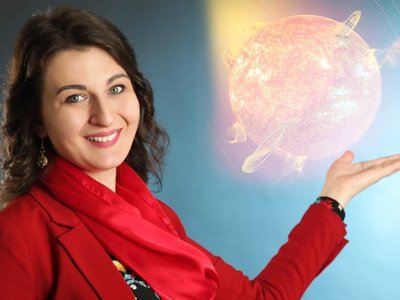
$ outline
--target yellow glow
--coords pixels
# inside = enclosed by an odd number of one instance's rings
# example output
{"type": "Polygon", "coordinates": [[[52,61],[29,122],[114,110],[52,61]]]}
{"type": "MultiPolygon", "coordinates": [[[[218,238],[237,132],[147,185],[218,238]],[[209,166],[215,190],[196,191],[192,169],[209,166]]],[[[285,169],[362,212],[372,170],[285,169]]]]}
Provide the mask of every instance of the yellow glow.
{"type": "Polygon", "coordinates": [[[280,9],[284,7],[276,0],[207,0],[209,32],[210,37],[214,63],[217,73],[225,74],[229,71],[229,67],[221,68],[226,60],[226,56],[230,54],[234,60],[240,50],[242,44],[252,32],[266,23],[280,17],[276,15],[278,3],[280,9]]]}

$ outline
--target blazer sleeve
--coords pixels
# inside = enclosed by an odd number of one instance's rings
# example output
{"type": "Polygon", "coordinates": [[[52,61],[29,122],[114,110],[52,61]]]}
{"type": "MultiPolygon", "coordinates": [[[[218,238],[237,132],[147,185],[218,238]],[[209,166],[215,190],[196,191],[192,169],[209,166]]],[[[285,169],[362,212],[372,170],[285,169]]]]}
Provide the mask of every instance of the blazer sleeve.
{"type": "Polygon", "coordinates": [[[36,299],[36,293],[33,275],[30,263],[29,254],[23,239],[20,235],[19,231],[15,229],[13,225],[5,220],[5,217],[0,215],[0,298],[4,300],[36,299]]]}
{"type": "Polygon", "coordinates": [[[344,237],[346,233],[345,226],[340,217],[321,204],[313,204],[306,212],[299,223],[295,226],[288,236],[288,240],[260,273],[254,279],[250,279],[240,271],[235,269],[221,258],[216,256],[188,237],[178,216],[169,207],[162,203],[163,208],[172,221],[181,237],[207,254],[214,265],[219,277],[219,285],[215,300],[255,300],[270,299],[291,300],[300,299],[314,278],[328,266],[348,242],[344,237]]]}

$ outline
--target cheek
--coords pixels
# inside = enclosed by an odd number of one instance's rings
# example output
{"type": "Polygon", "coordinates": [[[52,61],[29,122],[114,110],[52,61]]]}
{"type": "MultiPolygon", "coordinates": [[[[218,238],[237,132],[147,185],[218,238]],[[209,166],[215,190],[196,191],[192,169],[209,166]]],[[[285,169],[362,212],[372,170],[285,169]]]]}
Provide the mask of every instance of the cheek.
{"type": "Polygon", "coordinates": [[[134,101],[127,101],[121,108],[122,116],[126,121],[128,123],[137,127],[140,117],[140,111],[139,104],[138,100],[135,99],[134,101]]]}
{"type": "Polygon", "coordinates": [[[82,122],[82,118],[77,115],[79,114],[54,114],[52,118],[47,120],[44,125],[47,132],[54,145],[55,144],[59,144],[65,142],[78,134],[81,130],[83,126],[82,122]]]}

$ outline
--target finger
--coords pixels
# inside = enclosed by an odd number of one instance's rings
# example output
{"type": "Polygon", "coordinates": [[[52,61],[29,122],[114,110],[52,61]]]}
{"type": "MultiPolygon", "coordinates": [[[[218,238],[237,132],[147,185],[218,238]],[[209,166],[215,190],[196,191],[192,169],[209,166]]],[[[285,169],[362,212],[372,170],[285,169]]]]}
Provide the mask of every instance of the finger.
{"type": "Polygon", "coordinates": [[[378,181],[383,178],[391,175],[399,171],[400,171],[400,158],[396,158],[394,159],[385,160],[379,164],[374,164],[360,172],[357,176],[358,177],[363,181],[366,186],[368,186],[378,181]]]}
{"type": "Polygon", "coordinates": [[[387,163],[392,164],[390,163],[394,163],[399,160],[400,160],[400,154],[394,154],[396,155],[392,155],[379,158],[367,161],[361,162],[359,163],[363,169],[369,168],[373,166],[380,165],[387,163]]]}

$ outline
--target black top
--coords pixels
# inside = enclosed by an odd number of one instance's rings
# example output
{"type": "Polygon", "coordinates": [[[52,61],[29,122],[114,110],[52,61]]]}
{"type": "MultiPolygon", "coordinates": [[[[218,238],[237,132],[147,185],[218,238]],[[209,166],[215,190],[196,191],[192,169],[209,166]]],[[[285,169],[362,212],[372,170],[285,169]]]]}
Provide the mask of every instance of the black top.
{"type": "Polygon", "coordinates": [[[123,277],[132,291],[134,295],[136,300],[159,300],[161,299],[147,283],[137,275],[134,275],[126,269],[124,265],[114,258],[112,261],[123,277]]]}

